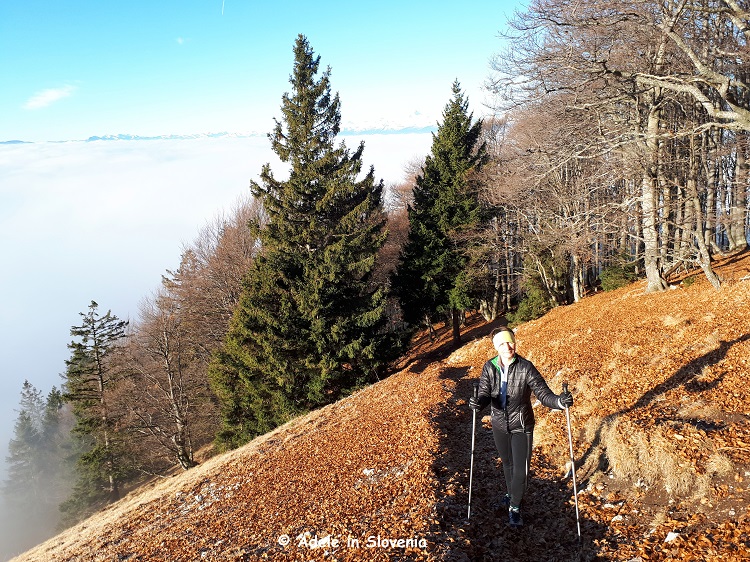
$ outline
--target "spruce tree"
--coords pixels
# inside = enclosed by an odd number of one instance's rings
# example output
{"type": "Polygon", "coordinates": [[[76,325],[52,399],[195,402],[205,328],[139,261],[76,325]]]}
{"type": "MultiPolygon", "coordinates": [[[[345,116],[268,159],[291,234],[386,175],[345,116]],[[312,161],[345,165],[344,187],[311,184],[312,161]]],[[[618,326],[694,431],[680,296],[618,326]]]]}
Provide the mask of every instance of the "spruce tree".
{"type": "Polygon", "coordinates": [[[10,440],[6,459],[8,466],[7,479],[3,488],[7,498],[21,507],[28,501],[33,490],[39,490],[41,477],[40,462],[42,438],[42,429],[41,424],[44,413],[44,407],[40,392],[27,380],[23,383],[17,418],[14,427],[14,437],[10,440]]]}
{"type": "Polygon", "coordinates": [[[382,208],[382,180],[376,183],[372,166],[360,180],[364,143],[351,153],[343,143],[335,144],[341,121],[339,96],[331,93],[329,68],[318,76],[319,60],[302,34],[294,45],[294,64],[290,82],[293,91],[282,96],[282,118],[268,136],[278,157],[290,167],[288,179],[277,180],[267,163],[263,168],[259,183],[252,183],[253,194],[263,205],[266,220],[250,222],[262,246],[245,280],[242,296],[223,347],[211,367],[211,378],[222,405],[223,428],[217,441],[224,446],[236,446],[298,414],[333,401],[370,379],[381,369],[394,349],[386,332],[386,296],[384,288],[375,287],[371,279],[378,250],[385,244],[385,218],[382,208]]]}
{"type": "Polygon", "coordinates": [[[73,522],[88,513],[99,504],[119,499],[120,484],[128,472],[128,464],[121,437],[116,429],[117,417],[109,400],[122,372],[110,362],[110,356],[125,333],[128,322],[120,320],[109,311],[103,316],[98,313],[98,304],[92,300],[87,313],[81,313],[82,325],[71,327],[71,335],[79,339],[70,343],[71,357],[66,362],[64,401],[71,403],[75,421],[73,432],[78,440],[79,447],[76,466],[77,481],[71,496],[61,507],[66,516],[66,522],[73,522]]]}
{"type": "Polygon", "coordinates": [[[459,312],[472,306],[471,289],[466,280],[467,259],[461,234],[478,223],[481,217],[478,198],[469,180],[469,174],[481,164],[485,157],[485,145],[479,142],[482,126],[481,120],[472,124],[472,114],[468,113],[468,100],[464,98],[459,82],[455,81],[452,88],[453,97],[444,109],[443,120],[433,138],[431,152],[416,179],[412,203],[408,208],[409,234],[393,278],[394,289],[399,298],[404,320],[413,327],[425,322],[430,326],[438,313],[451,314],[454,344],[460,343],[459,312]]]}
{"type": "MultiPolygon", "coordinates": [[[[2,500],[0,504],[8,513],[8,520],[4,523],[3,534],[9,544],[0,545],[0,554],[6,555],[5,559],[24,551],[43,538],[34,531],[38,524],[38,520],[44,507],[37,495],[41,493],[42,477],[40,463],[40,430],[37,422],[39,411],[29,410],[22,405],[15,423],[13,437],[8,443],[7,468],[7,475],[2,487],[2,500]]],[[[23,393],[29,389],[33,389],[26,380],[23,393]]]]}
{"type": "Polygon", "coordinates": [[[62,462],[62,443],[60,411],[61,399],[60,392],[54,388],[49,394],[45,403],[40,392],[26,380],[22,388],[17,420],[14,427],[14,436],[9,443],[7,460],[8,468],[6,479],[3,483],[2,488],[5,509],[12,513],[12,518],[6,522],[5,536],[10,542],[0,554],[22,551],[53,535],[59,523],[59,505],[62,500],[62,491],[67,489],[70,480],[62,462]]]}

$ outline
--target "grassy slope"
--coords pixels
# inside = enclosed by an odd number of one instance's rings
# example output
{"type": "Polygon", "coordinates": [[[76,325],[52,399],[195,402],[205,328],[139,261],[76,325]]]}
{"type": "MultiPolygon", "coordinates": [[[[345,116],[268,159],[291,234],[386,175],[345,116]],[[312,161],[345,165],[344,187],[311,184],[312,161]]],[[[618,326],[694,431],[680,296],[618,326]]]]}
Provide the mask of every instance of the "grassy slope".
{"type": "Polygon", "coordinates": [[[446,332],[436,344],[421,339],[394,375],[346,399],[294,421],[236,451],[213,458],[197,468],[133,494],[94,517],[20,556],[17,560],[282,560],[503,559],[511,555],[523,560],[742,559],[749,556],[750,524],[747,519],[750,436],[750,280],[740,280],[750,272],[750,257],[744,255],[721,266],[726,285],[718,293],[702,280],[661,294],[643,295],[643,283],[586,298],[576,305],[562,307],[518,329],[519,352],[533,360],[557,393],[563,380],[569,380],[577,402],[571,410],[578,471],[580,517],[583,539],[579,548],[569,480],[564,478],[568,452],[564,414],[538,408],[533,467],[524,508],[525,528],[514,532],[505,525],[505,513],[496,505],[500,487],[500,474],[486,417],[477,430],[471,522],[466,522],[471,416],[464,401],[492,348],[486,336],[492,327],[475,318],[466,328],[463,347],[451,353],[446,332]],[[334,541],[331,547],[312,548],[314,537],[334,541]],[[403,539],[402,545],[383,545],[386,539],[403,539]],[[278,545],[281,535],[290,536],[290,545],[278,545]]]}

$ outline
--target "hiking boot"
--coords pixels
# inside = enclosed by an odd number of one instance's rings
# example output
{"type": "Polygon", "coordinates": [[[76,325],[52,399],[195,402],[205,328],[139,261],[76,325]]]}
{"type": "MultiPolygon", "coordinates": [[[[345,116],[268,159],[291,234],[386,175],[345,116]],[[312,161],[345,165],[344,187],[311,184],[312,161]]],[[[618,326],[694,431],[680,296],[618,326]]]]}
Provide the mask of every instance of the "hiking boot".
{"type": "Polygon", "coordinates": [[[512,527],[522,527],[523,523],[520,511],[520,508],[511,506],[509,509],[509,525],[512,527]]]}

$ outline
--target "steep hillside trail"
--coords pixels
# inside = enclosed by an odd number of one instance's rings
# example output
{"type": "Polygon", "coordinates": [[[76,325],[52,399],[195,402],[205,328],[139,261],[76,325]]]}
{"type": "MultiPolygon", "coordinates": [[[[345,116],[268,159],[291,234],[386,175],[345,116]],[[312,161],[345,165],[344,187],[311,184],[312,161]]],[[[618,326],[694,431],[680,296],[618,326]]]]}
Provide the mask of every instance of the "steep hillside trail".
{"type": "Polygon", "coordinates": [[[237,450],[210,459],[194,469],[134,493],[90,519],[16,558],[20,561],[273,560],[560,560],[750,560],[750,463],[750,253],[725,260],[718,268],[725,286],[717,292],[699,276],[659,295],[645,295],[643,281],[613,292],[595,294],[574,305],[562,307],[518,328],[519,353],[533,361],[556,393],[568,379],[576,401],[571,411],[578,479],[582,541],[577,540],[564,413],[538,407],[531,478],[523,509],[524,528],[508,528],[506,511],[499,506],[501,475],[486,415],[477,426],[470,522],[466,520],[472,418],[466,402],[483,364],[493,353],[487,336],[494,327],[473,316],[462,333],[464,345],[453,352],[445,329],[434,343],[422,337],[390,377],[332,405],[295,420],[237,450]]]}

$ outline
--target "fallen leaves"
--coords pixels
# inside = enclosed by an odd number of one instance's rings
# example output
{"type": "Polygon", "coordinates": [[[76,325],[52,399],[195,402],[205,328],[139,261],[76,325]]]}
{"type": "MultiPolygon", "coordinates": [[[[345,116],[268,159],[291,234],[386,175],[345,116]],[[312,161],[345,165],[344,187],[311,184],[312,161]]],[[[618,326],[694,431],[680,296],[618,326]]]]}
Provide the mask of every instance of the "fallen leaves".
{"type": "MultiPolygon", "coordinates": [[[[516,530],[507,526],[507,510],[498,504],[505,487],[487,416],[477,422],[470,521],[466,521],[472,420],[466,399],[492,349],[487,336],[493,328],[476,318],[464,329],[464,346],[450,353],[450,333],[443,329],[437,342],[422,338],[394,375],[336,404],[302,417],[238,450],[219,457],[153,488],[148,494],[125,499],[102,514],[26,553],[18,560],[248,560],[547,560],[750,560],[749,465],[750,415],[750,282],[735,282],[718,291],[698,280],[691,287],[645,296],[641,284],[587,298],[575,305],[560,308],[518,329],[519,353],[532,359],[557,393],[563,380],[569,380],[576,400],[571,412],[579,488],[580,543],[570,478],[563,478],[568,458],[565,416],[536,406],[537,430],[528,489],[523,506],[524,528],[516,530]],[[618,419],[626,430],[619,442],[646,443],[646,453],[658,445],[676,469],[692,476],[690,493],[670,495],[657,477],[645,483],[616,476],[601,440],[618,419]]],[[[748,267],[747,255],[733,266],[748,267]]],[[[636,458],[637,463],[649,463],[648,454],[636,458]]]]}

